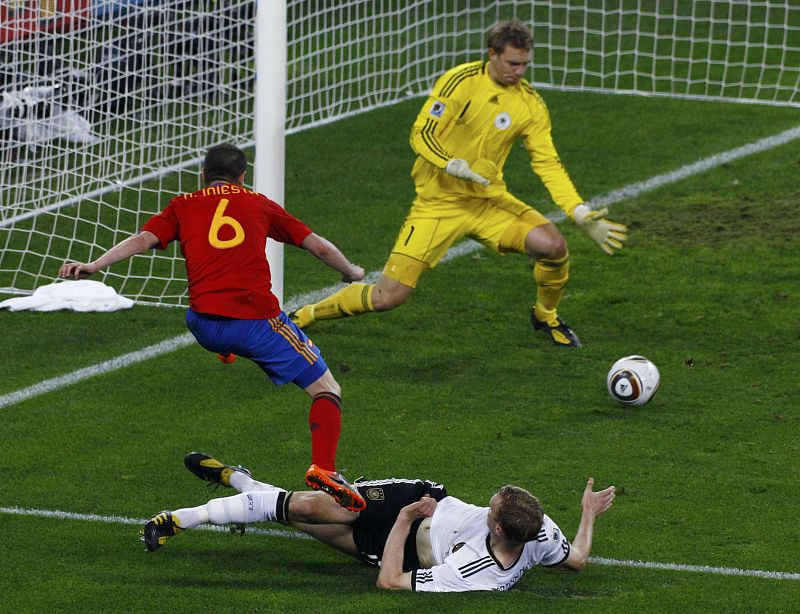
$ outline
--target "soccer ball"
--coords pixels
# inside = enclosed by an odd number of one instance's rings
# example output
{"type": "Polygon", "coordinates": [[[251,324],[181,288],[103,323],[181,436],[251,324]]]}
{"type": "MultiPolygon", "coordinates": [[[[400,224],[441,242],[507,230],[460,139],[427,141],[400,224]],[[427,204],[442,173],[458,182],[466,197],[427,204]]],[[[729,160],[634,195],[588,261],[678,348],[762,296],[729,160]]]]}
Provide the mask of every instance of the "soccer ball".
{"type": "Polygon", "coordinates": [[[612,366],[607,375],[607,387],[610,395],[618,402],[626,405],[641,406],[645,404],[655,395],[660,383],[660,375],[656,366],[649,360],[643,356],[633,355],[618,359],[612,366]]]}

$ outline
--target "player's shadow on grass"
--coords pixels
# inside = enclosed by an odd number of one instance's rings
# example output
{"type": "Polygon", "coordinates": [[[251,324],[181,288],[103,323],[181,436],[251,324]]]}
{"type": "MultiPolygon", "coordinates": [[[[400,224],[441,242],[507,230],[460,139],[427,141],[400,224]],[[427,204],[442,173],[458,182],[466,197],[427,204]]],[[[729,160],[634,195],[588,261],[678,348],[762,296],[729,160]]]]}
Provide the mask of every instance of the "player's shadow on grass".
{"type": "MultiPolygon", "coordinates": [[[[319,590],[339,591],[345,584],[349,593],[365,592],[374,592],[378,573],[377,569],[341,554],[341,560],[320,560],[320,556],[303,558],[304,552],[298,552],[296,556],[290,557],[279,548],[260,548],[255,551],[249,547],[241,551],[203,547],[199,549],[195,547],[189,550],[152,553],[150,556],[161,556],[158,578],[149,581],[171,586],[229,588],[240,590],[289,589],[306,590],[311,582],[319,590]],[[175,576],[166,570],[175,570],[175,576]]],[[[339,558],[338,553],[331,551],[331,557],[339,558]]],[[[328,556],[323,549],[322,556],[328,556]]]]}

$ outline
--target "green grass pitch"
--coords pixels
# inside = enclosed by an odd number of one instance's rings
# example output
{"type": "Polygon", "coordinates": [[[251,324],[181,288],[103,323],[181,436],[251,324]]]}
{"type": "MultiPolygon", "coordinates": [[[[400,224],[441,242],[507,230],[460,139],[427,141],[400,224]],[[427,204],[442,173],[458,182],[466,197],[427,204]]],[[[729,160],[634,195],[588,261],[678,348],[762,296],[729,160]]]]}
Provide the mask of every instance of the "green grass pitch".
{"type": "MultiPolygon", "coordinates": [[[[579,351],[564,351],[531,330],[527,317],[534,290],[530,261],[481,251],[455,259],[426,274],[408,305],[389,313],[320,324],[309,331],[343,387],[345,410],[339,461],[351,477],[431,477],[466,501],[484,504],[496,489],[509,482],[529,488],[570,537],[578,527],[580,492],[588,476],[619,488],[616,504],[596,525],[593,555],[610,559],[799,573],[797,532],[800,420],[797,407],[800,328],[800,255],[798,251],[800,146],[795,142],[730,163],[612,206],[610,217],[630,225],[630,243],[619,256],[607,257],[569,222],[561,225],[572,250],[571,280],[560,312],[585,342],[579,351]],[[605,373],[617,357],[644,353],[661,368],[662,386],[652,403],[637,410],[614,405],[605,391],[605,373]]],[[[3,513],[1,599],[8,612],[93,611],[403,612],[421,608],[437,611],[577,612],[790,611],[797,606],[797,580],[594,565],[579,575],[534,569],[508,594],[424,595],[379,593],[373,570],[309,540],[254,534],[186,533],[149,555],[138,540],[139,525],[3,513]]],[[[143,519],[163,509],[195,505],[227,493],[209,491],[182,467],[182,455],[196,448],[251,468],[256,476],[291,489],[300,488],[310,455],[306,396],[294,388],[275,389],[245,360],[226,367],[195,345],[1,409],[0,506],[143,519]]],[[[551,109],[559,152],[583,196],[591,198],[798,125],[797,110],[647,98],[542,92],[551,109]]],[[[288,138],[287,207],[371,271],[381,268],[412,197],[408,131],[421,101],[414,100],[288,138]]],[[[140,307],[112,314],[0,313],[4,353],[1,395],[185,333],[182,309],[140,307]]],[[[307,254],[286,248],[286,298],[333,284],[337,277],[307,254]]],[[[512,191],[546,213],[554,210],[521,149],[513,154],[506,171],[512,191]]]]}

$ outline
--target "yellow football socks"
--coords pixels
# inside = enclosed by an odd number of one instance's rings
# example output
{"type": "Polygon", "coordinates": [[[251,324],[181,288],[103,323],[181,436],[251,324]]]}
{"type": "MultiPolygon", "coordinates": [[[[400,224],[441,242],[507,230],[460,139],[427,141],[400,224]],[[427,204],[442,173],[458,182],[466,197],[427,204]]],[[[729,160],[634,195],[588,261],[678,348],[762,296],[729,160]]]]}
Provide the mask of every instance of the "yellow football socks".
{"type": "Polygon", "coordinates": [[[308,305],[298,309],[294,316],[295,322],[302,328],[321,320],[335,319],[374,311],[371,298],[374,284],[352,283],[341,290],[313,305],[308,305]]]}
{"type": "Polygon", "coordinates": [[[534,268],[534,277],[537,284],[537,298],[535,308],[536,317],[540,320],[544,321],[553,326],[557,325],[557,308],[560,302],[569,274],[569,256],[567,255],[557,260],[537,259],[534,268]]]}

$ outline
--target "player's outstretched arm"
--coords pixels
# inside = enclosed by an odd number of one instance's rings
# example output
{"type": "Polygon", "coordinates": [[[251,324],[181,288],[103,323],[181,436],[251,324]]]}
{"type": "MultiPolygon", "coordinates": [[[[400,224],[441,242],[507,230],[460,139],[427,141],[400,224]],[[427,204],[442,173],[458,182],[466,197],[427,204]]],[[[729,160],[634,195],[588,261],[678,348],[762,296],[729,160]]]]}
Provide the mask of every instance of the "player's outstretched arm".
{"type": "Polygon", "coordinates": [[[622,249],[627,238],[627,226],[607,219],[608,210],[604,208],[599,210],[592,210],[584,204],[579,204],[573,211],[572,216],[577,225],[593,240],[597,243],[604,252],[611,255],[622,249]]]}
{"type": "Polygon", "coordinates": [[[363,268],[350,262],[342,252],[331,242],[315,233],[311,233],[302,242],[300,246],[308,251],[328,266],[342,274],[342,281],[349,282],[359,281],[364,278],[365,272],[363,268]]]}
{"type": "Polygon", "coordinates": [[[377,587],[382,589],[411,590],[411,572],[403,572],[404,545],[410,530],[411,524],[417,519],[432,516],[437,506],[436,500],[426,495],[416,502],[405,506],[400,512],[387,539],[381,561],[380,572],[376,583],[377,587]]]}
{"type": "Polygon", "coordinates": [[[583,511],[578,531],[571,545],[569,554],[563,565],[577,571],[584,568],[588,560],[592,545],[593,529],[595,519],[607,511],[613,503],[615,496],[615,487],[611,486],[598,492],[593,491],[594,478],[589,478],[582,497],[582,505],[583,511]]]}
{"type": "Polygon", "coordinates": [[[58,273],[59,277],[79,279],[87,277],[115,263],[126,259],[152,248],[159,243],[159,239],[152,233],[148,231],[143,231],[125,239],[110,249],[93,262],[89,263],[66,263],[61,266],[58,273]]]}

